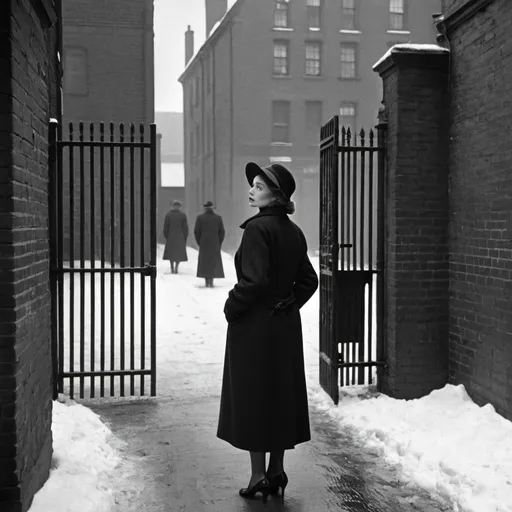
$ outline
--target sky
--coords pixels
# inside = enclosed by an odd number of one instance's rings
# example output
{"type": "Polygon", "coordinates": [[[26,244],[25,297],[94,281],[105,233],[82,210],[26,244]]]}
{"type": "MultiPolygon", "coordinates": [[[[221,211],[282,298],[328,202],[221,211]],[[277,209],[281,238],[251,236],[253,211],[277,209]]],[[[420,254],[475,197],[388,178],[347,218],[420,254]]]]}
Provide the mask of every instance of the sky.
{"type": "Polygon", "coordinates": [[[182,98],[182,85],[177,81],[185,66],[184,59],[184,34],[189,24],[195,33],[195,49],[199,48],[205,38],[205,0],[154,0],[155,56],[155,111],[174,111],[179,112],[183,111],[182,98]]]}

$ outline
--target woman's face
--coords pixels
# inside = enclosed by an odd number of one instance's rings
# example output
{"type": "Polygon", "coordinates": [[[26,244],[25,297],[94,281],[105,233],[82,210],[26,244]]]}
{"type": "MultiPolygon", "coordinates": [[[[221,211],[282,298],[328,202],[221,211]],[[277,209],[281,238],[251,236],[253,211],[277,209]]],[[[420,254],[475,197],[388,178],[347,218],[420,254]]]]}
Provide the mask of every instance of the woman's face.
{"type": "Polygon", "coordinates": [[[254,179],[253,184],[249,192],[249,203],[251,207],[263,208],[269,205],[273,199],[273,195],[270,189],[261,176],[256,176],[254,179]]]}

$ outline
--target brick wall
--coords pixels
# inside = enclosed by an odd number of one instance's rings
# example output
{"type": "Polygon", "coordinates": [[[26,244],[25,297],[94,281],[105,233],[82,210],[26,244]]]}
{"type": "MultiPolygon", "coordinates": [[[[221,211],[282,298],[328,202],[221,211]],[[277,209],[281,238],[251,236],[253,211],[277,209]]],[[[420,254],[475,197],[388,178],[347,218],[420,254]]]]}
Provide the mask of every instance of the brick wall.
{"type": "Polygon", "coordinates": [[[512,78],[512,42],[509,35],[512,25],[512,3],[508,0],[495,0],[484,10],[448,32],[452,50],[451,80],[452,84],[450,174],[451,216],[450,229],[451,324],[450,329],[450,378],[452,382],[464,384],[470,395],[479,404],[492,403],[500,413],[512,420],[512,287],[512,197],[510,134],[512,127],[512,94],[509,89],[512,78]]]}
{"type": "MultiPolygon", "coordinates": [[[[129,140],[131,123],[135,124],[136,133],[135,140],[139,138],[139,123],[145,123],[145,140],[149,141],[149,123],[154,122],[154,75],[153,0],[71,0],[63,2],[63,18],[64,74],[66,74],[67,52],[79,49],[85,51],[85,88],[82,92],[70,91],[65,78],[63,90],[63,104],[64,139],[68,138],[69,122],[74,122],[74,137],[78,138],[79,120],[84,122],[85,139],[89,140],[90,122],[95,123],[95,140],[99,140],[99,122],[105,122],[106,137],[109,137],[109,122],[115,122],[115,141],[119,140],[120,123],[124,123],[125,140],[129,140]]],[[[79,151],[75,152],[74,176],[75,184],[75,209],[73,215],[66,214],[71,208],[68,202],[64,202],[64,254],[66,259],[71,257],[71,222],[75,222],[74,229],[73,257],[77,259],[82,255],[87,259],[91,259],[91,240],[94,240],[95,257],[99,259],[101,255],[101,225],[104,230],[107,242],[113,237],[117,242],[111,255],[110,244],[106,242],[105,257],[107,261],[121,261],[120,238],[124,239],[125,264],[129,261],[133,238],[136,264],[140,263],[139,248],[141,236],[146,235],[145,246],[149,248],[149,229],[141,229],[138,223],[140,212],[139,196],[136,191],[135,221],[134,236],[131,236],[130,214],[132,205],[129,184],[130,166],[129,151],[125,151],[125,167],[121,171],[119,153],[115,151],[114,164],[114,183],[111,183],[109,153],[105,158],[105,180],[100,177],[100,155],[98,150],[93,154],[95,174],[94,184],[95,192],[94,217],[90,219],[91,204],[90,153],[87,149],[84,153],[84,170],[85,184],[80,188],[79,151]],[[101,207],[100,201],[102,184],[107,198],[105,218],[100,217],[101,207]],[[81,248],[79,230],[83,225],[85,242],[81,248]],[[125,190],[120,190],[121,173],[125,178],[125,190]],[[121,202],[124,208],[126,222],[121,222],[121,202]],[[84,193],[84,210],[82,218],[80,197],[84,193]],[[114,218],[114,234],[110,230],[110,215],[114,218]],[[115,193],[115,200],[111,201],[111,186],[115,193]],[[122,227],[126,232],[121,234],[122,227]]],[[[145,186],[144,205],[146,222],[150,219],[149,196],[149,158],[146,154],[145,167],[145,186]]],[[[69,197],[69,177],[68,156],[64,160],[64,196],[69,197]]],[[[134,169],[136,182],[140,181],[139,151],[135,151],[134,169]]]]}
{"type": "Polygon", "coordinates": [[[420,53],[413,51],[394,52],[377,67],[384,81],[384,101],[388,117],[386,193],[385,280],[387,333],[385,338],[388,369],[381,384],[382,390],[392,396],[403,398],[416,398],[445,385],[448,380],[448,303],[449,293],[448,270],[448,202],[446,111],[447,97],[448,53],[420,53]]]}
{"type": "Polygon", "coordinates": [[[153,95],[154,85],[153,72],[153,21],[152,0],[68,0],[63,3],[63,28],[64,66],[66,62],[66,52],[72,47],[86,50],[86,89],[84,93],[78,94],[69,91],[64,81],[64,121],[91,121],[149,123],[154,121],[154,110],[153,95]]]}
{"type": "Polygon", "coordinates": [[[0,138],[0,252],[1,256],[0,287],[0,401],[2,408],[0,415],[0,509],[4,512],[28,511],[33,497],[48,477],[52,451],[51,418],[52,410],[49,269],[48,192],[48,124],[50,115],[56,116],[55,107],[49,99],[56,98],[55,73],[55,33],[47,27],[40,2],[36,0],[11,0],[2,3],[0,19],[0,66],[0,96],[2,100],[0,138]]]}

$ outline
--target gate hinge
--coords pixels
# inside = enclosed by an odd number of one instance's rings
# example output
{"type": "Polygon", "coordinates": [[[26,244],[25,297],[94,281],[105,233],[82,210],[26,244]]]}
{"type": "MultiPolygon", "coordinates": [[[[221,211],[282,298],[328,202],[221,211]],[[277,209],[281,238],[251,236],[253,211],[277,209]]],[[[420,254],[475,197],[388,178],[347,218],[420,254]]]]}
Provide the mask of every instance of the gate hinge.
{"type": "Polygon", "coordinates": [[[157,269],[156,266],[148,264],[145,264],[141,272],[143,275],[147,276],[156,277],[157,273],[157,269]]]}

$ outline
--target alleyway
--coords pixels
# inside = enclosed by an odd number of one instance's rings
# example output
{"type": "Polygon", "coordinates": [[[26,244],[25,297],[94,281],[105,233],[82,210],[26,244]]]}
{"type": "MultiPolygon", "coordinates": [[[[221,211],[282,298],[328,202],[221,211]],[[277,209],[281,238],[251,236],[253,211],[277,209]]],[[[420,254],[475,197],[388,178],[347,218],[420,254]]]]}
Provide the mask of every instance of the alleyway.
{"type": "MultiPolygon", "coordinates": [[[[269,510],[288,510],[296,512],[347,511],[391,512],[408,511],[436,512],[450,509],[429,499],[424,492],[415,488],[402,488],[393,469],[383,465],[382,461],[358,447],[348,433],[342,432],[334,421],[312,407],[311,414],[313,441],[287,453],[286,465],[290,480],[284,505],[277,498],[270,498],[266,509],[259,498],[249,502],[238,496],[238,489],[247,485],[249,474],[248,455],[215,438],[224,350],[225,325],[222,308],[226,294],[234,281],[232,263],[227,256],[225,262],[227,279],[218,281],[215,289],[205,289],[195,275],[195,252],[189,251],[191,261],[183,265],[178,276],[169,274],[166,265],[159,261],[158,292],[158,398],[139,400],[106,400],[88,404],[110,425],[115,435],[124,442],[120,450],[132,464],[119,474],[119,488],[115,491],[116,511],[161,512],[165,511],[222,512],[269,510]]],[[[314,321],[318,304],[316,296],[304,309],[306,358],[309,383],[317,379],[316,326],[314,321]]]]}

